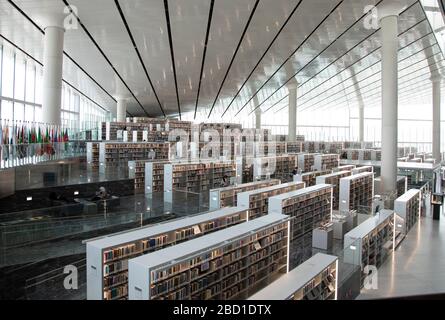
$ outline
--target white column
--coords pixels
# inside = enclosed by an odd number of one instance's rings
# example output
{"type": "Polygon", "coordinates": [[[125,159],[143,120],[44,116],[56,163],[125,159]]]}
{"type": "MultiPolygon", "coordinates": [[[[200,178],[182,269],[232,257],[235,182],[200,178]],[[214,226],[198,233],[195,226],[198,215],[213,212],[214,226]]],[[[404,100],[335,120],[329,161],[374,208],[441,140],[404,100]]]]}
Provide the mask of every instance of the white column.
{"type": "Polygon", "coordinates": [[[359,101],[359,140],[362,146],[363,149],[364,147],[364,105],[362,101],[359,101]]]}
{"type": "Polygon", "coordinates": [[[292,81],[291,83],[287,85],[289,95],[288,96],[289,101],[288,102],[288,141],[292,141],[290,142],[296,141],[297,123],[297,92],[298,84],[296,81],[292,81]]]}
{"type": "Polygon", "coordinates": [[[381,12],[380,21],[381,26],[382,54],[382,145],[381,182],[381,191],[382,195],[392,195],[396,190],[397,168],[397,152],[398,130],[398,12],[397,8],[388,6],[381,12]]]}
{"type": "Polygon", "coordinates": [[[256,110],[255,111],[255,128],[258,130],[262,129],[261,128],[261,119],[262,113],[261,108],[258,108],[256,107],[260,104],[259,103],[257,95],[255,95],[253,99],[253,103],[255,108],[257,108],[256,110]]]}
{"type": "Polygon", "coordinates": [[[438,76],[431,78],[432,82],[433,108],[433,117],[432,126],[433,130],[432,137],[432,148],[433,158],[435,158],[437,163],[441,162],[441,152],[440,148],[441,144],[440,134],[441,114],[441,78],[438,76]]]}
{"type": "Polygon", "coordinates": [[[64,36],[65,29],[58,19],[53,19],[44,30],[45,30],[44,40],[43,71],[43,94],[42,117],[42,122],[59,125],[61,124],[61,106],[62,84],[63,58],[64,36]]]}
{"type": "Polygon", "coordinates": [[[126,122],[126,117],[127,103],[127,99],[122,97],[117,97],[117,104],[116,121],[119,122],[126,122]]]}

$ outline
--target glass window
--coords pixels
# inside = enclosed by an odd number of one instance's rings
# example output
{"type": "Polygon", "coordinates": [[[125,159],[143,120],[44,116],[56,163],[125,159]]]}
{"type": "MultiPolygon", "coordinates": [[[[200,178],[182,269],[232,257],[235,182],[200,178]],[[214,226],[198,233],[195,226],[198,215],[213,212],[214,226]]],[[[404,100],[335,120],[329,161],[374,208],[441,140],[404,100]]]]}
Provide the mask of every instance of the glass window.
{"type": "Polygon", "coordinates": [[[35,68],[34,64],[30,61],[27,62],[26,75],[26,90],[25,101],[27,102],[34,103],[35,95],[35,68]]]}
{"type": "Polygon", "coordinates": [[[25,121],[34,121],[34,106],[32,105],[26,105],[25,108],[25,121]]]}
{"type": "Polygon", "coordinates": [[[13,120],[13,103],[9,101],[3,100],[1,102],[1,118],[4,119],[13,120]]]}
{"type": "Polygon", "coordinates": [[[24,104],[18,103],[14,103],[14,120],[17,121],[24,121],[24,104]]]}
{"type": "Polygon", "coordinates": [[[42,108],[37,106],[35,108],[34,116],[35,120],[33,121],[37,122],[41,122],[42,120],[41,116],[42,114],[42,108]]]}
{"type": "Polygon", "coordinates": [[[15,72],[15,76],[14,97],[17,101],[18,100],[24,101],[25,95],[25,74],[26,72],[25,63],[24,59],[21,59],[20,56],[16,55],[15,72]]]}
{"type": "Polygon", "coordinates": [[[38,104],[42,104],[43,100],[42,96],[43,92],[43,71],[41,67],[38,67],[36,70],[36,79],[35,98],[35,103],[38,104]]]}
{"type": "Polygon", "coordinates": [[[3,52],[3,59],[2,82],[2,96],[6,97],[13,98],[14,76],[14,56],[11,50],[5,48],[3,52]]]}

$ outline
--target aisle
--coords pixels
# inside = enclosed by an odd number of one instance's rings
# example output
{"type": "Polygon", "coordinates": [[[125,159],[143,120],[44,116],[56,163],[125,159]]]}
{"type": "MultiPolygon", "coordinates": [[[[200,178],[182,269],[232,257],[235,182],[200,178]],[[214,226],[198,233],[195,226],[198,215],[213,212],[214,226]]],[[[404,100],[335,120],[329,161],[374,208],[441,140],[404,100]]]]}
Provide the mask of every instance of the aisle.
{"type": "Polygon", "coordinates": [[[378,274],[378,290],[363,290],[357,299],[370,299],[428,294],[441,293],[445,293],[445,275],[444,271],[445,259],[445,218],[442,214],[440,221],[435,221],[429,216],[422,218],[410,232],[392,256],[388,257],[387,261],[380,268],[378,274]]]}

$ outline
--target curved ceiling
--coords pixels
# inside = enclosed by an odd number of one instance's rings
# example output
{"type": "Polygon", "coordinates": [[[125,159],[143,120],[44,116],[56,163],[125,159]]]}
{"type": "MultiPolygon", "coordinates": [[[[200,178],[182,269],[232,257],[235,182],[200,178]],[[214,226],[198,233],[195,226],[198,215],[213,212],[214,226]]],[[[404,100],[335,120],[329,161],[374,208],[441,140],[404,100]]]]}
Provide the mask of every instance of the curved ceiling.
{"type": "MultiPolygon", "coordinates": [[[[42,61],[43,17],[49,12],[64,12],[68,5],[73,9],[79,24],[77,29],[66,30],[65,45],[64,80],[114,113],[115,107],[114,95],[122,87],[129,98],[128,112],[132,115],[180,116],[187,112],[196,112],[199,117],[226,120],[249,115],[257,108],[269,115],[287,107],[287,84],[294,79],[299,83],[299,109],[304,110],[333,107],[347,103],[375,103],[380,97],[380,30],[371,28],[367,24],[369,4],[378,8],[389,0],[99,0],[2,0],[0,4],[0,35],[12,42],[37,60],[42,61]]],[[[405,5],[399,16],[399,90],[410,90],[415,82],[419,88],[426,86],[430,74],[445,67],[442,51],[420,1],[404,0],[405,5]]]]}

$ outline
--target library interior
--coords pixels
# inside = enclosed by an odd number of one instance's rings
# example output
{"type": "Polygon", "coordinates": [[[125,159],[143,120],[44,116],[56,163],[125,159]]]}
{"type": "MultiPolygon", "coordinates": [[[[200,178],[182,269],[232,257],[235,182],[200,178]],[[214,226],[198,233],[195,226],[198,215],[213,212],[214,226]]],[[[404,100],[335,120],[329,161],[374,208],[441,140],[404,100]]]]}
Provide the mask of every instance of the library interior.
{"type": "Polygon", "coordinates": [[[445,213],[443,209],[445,182],[445,131],[441,94],[445,81],[445,0],[0,0],[0,300],[374,300],[411,298],[432,299],[445,295],[445,213]]]}

